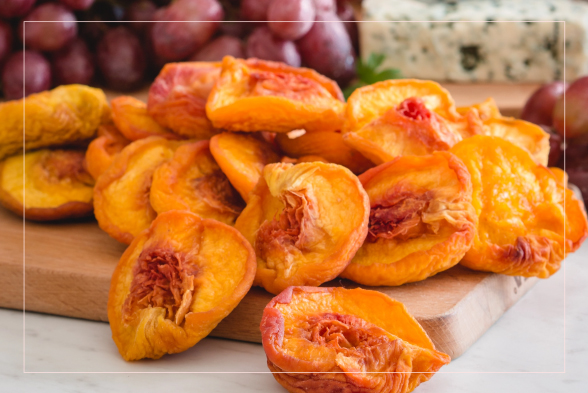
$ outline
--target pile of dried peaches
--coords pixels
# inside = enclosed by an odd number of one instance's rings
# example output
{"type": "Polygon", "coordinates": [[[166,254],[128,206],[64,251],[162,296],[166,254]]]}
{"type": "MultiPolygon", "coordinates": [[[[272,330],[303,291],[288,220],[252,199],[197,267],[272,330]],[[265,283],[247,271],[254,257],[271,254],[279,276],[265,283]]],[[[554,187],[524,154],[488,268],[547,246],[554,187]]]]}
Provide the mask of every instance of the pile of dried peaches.
{"type": "Polygon", "coordinates": [[[151,87],[147,103],[122,95],[108,104],[101,90],[73,84],[0,105],[0,158],[0,202],[9,209],[32,220],[57,220],[94,214],[100,227],[116,240],[129,245],[113,274],[107,310],[115,344],[125,360],[157,357],[186,350],[203,338],[237,306],[253,284],[277,295],[264,309],[261,331],[269,367],[280,384],[291,392],[357,391],[410,392],[451,360],[436,349],[423,329],[402,304],[375,290],[318,287],[339,276],[367,286],[395,286],[426,279],[459,263],[471,269],[513,275],[547,278],[558,270],[565,255],[576,250],[588,235],[585,207],[568,186],[565,171],[546,167],[550,147],[548,134],[531,123],[502,116],[492,99],[470,107],[456,107],[449,93],[435,82],[416,80],[389,80],[357,89],[345,103],[337,83],[311,70],[265,61],[227,57],[220,63],[187,62],[166,65],[151,87]],[[26,124],[23,142],[23,110],[26,124]]]}

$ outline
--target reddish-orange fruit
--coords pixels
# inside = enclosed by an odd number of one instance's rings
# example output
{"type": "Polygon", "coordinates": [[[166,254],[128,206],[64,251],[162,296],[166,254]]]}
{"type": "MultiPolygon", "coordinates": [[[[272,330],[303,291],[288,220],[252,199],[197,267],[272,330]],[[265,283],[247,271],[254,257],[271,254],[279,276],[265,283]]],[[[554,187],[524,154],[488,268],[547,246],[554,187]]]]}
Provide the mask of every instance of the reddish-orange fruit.
{"type": "Polygon", "coordinates": [[[466,166],[471,176],[473,191],[473,203],[479,223],[473,245],[460,263],[472,269],[518,276],[547,278],[558,270],[567,253],[576,251],[588,235],[588,225],[583,205],[552,171],[536,163],[527,151],[500,137],[476,136],[466,139],[455,145],[451,150],[466,166]]]}
{"type": "Polygon", "coordinates": [[[472,187],[470,177],[466,167],[459,159],[449,152],[437,152],[426,156],[403,156],[374,168],[359,176],[360,180],[370,199],[371,208],[368,235],[364,243],[341,276],[365,285],[380,286],[390,286],[423,280],[457,264],[472,245],[477,223],[477,216],[472,204],[472,187]]]}
{"type": "Polygon", "coordinates": [[[197,214],[203,218],[211,218],[232,225],[245,205],[238,193],[231,185],[223,172],[210,153],[208,140],[183,144],[176,150],[172,159],[159,166],[154,173],[150,191],[150,204],[158,214],[170,210],[188,210],[197,214]]]}
{"type": "Polygon", "coordinates": [[[20,216],[24,214],[27,219],[43,221],[80,217],[91,215],[92,209],[92,198],[94,181],[83,167],[84,152],[76,150],[51,150],[45,149],[26,153],[24,157],[20,154],[12,156],[0,162],[0,204],[20,216]]]}
{"type": "Polygon", "coordinates": [[[182,139],[179,135],[175,134],[158,123],[147,113],[147,105],[143,102],[133,97],[127,96],[119,96],[111,101],[112,115],[113,122],[121,133],[129,140],[136,140],[152,136],[159,136],[168,139],[182,139]]]}
{"type": "Polygon", "coordinates": [[[127,139],[118,131],[114,125],[110,124],[106,125],[103,125],[98,128],[98,136],[89,145],[86,152],[84,165],[87,170],[95,180],[109,167],[113,160],[115,155],[131,142],[127,139]]]}
{"type": "Polygon", "coordinates": [[[358,179],[347,169],[339,165],[312,162],[293,165],[284,163],[270,164],[265,167],[258,183],[251,193],[248,204],[237,220],[235,226],[253,246],[256,252],[258,266],[255,283],[272,293],[278,293],[290,285],[319,285],[334,278],[342,272],[365,239],[369,215],[369,200],[358,179]]]}
{"type": "Polygon", "coordinates": [[[255,255],[250,245],[237,230],[227,225],[211,219],[203,219],[188,211],[169,211],[159,215],[147,230],[138,235],[124,253],[113,274],[108,299],[108,316],[114,340],[124,360],[135,360],[145,358],[159,358],[165,354],[179,353],[193,346],[212,331],[216,325],[234,309],[250,288],[255,274],[255,255]]]}
{"type": "Polygon", "coordinates": [[[407,311],[403,304],[379,292],[361,289],[290,287],[274,298],[265,308],[261,323],[262,342],[267,358],[268,367],[278,382],[291,393],[356,392],[378,392],[405,393],[413,391],[418,385],[429,380],[440,368],[450,362],[450,356],[436,350],[432,342],[419,324],[407,311]]]}
{"type": "Polygon", "coordinates": [[[209,138],[218,132],[207,118],[205,108],[210,91],[219,78],[221,67],[220,63],[196,62],[184,62],[180,63],[169,63],[165,65],[151,86],[147,106],[148,113],[162,126],[171,129],[174,133],[191,138],[200,139],[205,139],[209,138]]]}
{"type": "Polygon", "coordinates": [[[211,91],[206,107],[206,112],[215,127],[235,131],[253,131],[288,132],[298,129],[309,131],[332,131],[341,129],[345,105],[341,91],[335,82],[310,69],[291,67],[281,63],[260,60],[256,59],[242,60],[228,56],[223,59],[223,66],[220,80],[211,91]]]}
{"type": "Polygon", "coordinates": [[[264,166],[268,164],[277,162],[281,159],[270,143],[255,135],[227,132],[212,137],[210,143],[210,150],[216,161],[228,178],[231,183],[239,192],[244,200],[248,201],[250,193],[259,180],[264,166]]]}

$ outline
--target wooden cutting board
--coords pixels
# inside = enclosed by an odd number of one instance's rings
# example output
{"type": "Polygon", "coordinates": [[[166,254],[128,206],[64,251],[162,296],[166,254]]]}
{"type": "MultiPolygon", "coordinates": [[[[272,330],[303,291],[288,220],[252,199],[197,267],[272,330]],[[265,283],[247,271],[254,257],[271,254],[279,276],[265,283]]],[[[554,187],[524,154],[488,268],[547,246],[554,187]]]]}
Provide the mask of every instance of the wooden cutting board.
{"type": "MultiPolygon", "coordinates": [[[[125,247],[101,231],[94,219],[63,223],[42,223],[26,222],[23,233],[23,220],[0,207],[0,246],[3,254],[0,260],[0,307],[25,310],[107,322],[106,306],[111,275],[125,247]],[[23,293],[26,301],[23,305],[23,293]]],[[[458,266],[424,281],[397,287],[383,287],[373,288],[401,301],[423,326],[438,349],[456,358],[470,346],[508,309],[536,283],[538,279],[529,279],[477,272],[458,266]]],[[[260,288],[253,288],[236,309],[212,331],[211,336],[255,342],[260,342],[259,325],[263,309],[273,296],[260,288]]],[[[357,287],[358,285],[346,280],[337,280],[324,285],[333,286],[357,287]]]]}

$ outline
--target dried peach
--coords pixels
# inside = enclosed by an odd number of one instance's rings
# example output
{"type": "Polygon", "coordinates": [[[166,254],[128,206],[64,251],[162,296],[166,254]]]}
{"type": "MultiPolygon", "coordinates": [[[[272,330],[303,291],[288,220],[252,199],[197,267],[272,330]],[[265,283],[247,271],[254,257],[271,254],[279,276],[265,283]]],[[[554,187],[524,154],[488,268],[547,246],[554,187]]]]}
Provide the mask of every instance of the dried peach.
{"type": "Polygon", "coordinates": [[[329,162],[345,166],[353,172],[357,174],[362,173],[369,168],[373,167],[373,163],[356,150],[352,149],[348,145],[344,143],[342,134],[337,131],[331,132],[307,132],[300,136],[293,137],[289,134],[277,134],[276,141],[281,150],[290,157],[300,158],[304,156],[318,156],[324,158],[329,162]]]}
{"type": "Polygon", "coordinates": [[[110,116],[110,109],[102,90],[81,85],[63,85],[52,90],[30,95],[24,99],[0,103],[0,159],[22,150],[24,137],[24,145],[26,150],[52,146],[62,146],[89,139],[94,136],[99,125],[107,121],[110,116]],[[26,119],[26,127],[23,132],[24,123],[23,112],[26,119]]]}
{"type": "Polygon", "coordinates": [[[136,140],[152,136],[160,136],[167,139],[182,139],[179,135],[175,134],[158,123],[147,113],[147,105],[143,102],[133,97],[127,96],[119,96],[111,101],[112,115],[113,122],[121,133],[129,140],[136,140]]]}
{"type": "Polygon", "coordinates": [[[208,140],[183,144],[179,147],[171,160],[160,165],[154,173],[150,191],[150,204],[158,214],[170,210],[188,210],[197,214],[201,217],[215,219],[227,224],[233,224],[245,205],[238,193],[231,185],[229,181],[210,153],[208,140]]]}
{"type": "Polygon", "coordinates": [[[112,276],[108,302],[108,316],[114,340],[123,358],[128,361],[146,358],[159,358],[167,353],[178,353],[190,348],[207,335],[225,317],[234,309],[250,288],[255,274],[255,255],[251,247],[239,232],[227,225],[211,219],[201,219],[195,214],[186,210],[165,212],[159,215],[148,228],[136,237],[121,258],[112,276]]]}
{"type": "Polygon", "coordinates": [[[582,202],[577,199],[572,191],[564,187],[559,178],[548,169],[535,163],[527,151],[500,137],[476,136],[466,139],[455,145],[450,151],[464,162],[470,173],[473,187],[473,204],[480,223],[473,244],[461,263],[473,269],[527,277],[534,276],[545,278],[556,272],[567,253],[576,251],[588,234],[587,224],[582,202]]]}
{"type": "Polygon", "coordinates": [[[357,89],[352,93],[347,102],[343,133],[357,131],[389,110],[395,108],[408,98],[419,98],[423,101],[426,108],[449,121],[454,121],[459,117],[453,100],[449,93],[436,82],[411,79],[396,79],[379,82],[357,89]]]}
{"type": "Polygon", "coordinates": [[[462,139],[461,135],[452,128],[446,120],[435,112],[427,108],[425,101],[420,98],[412,97],[404,100],[397,106],[390,109],[377,118],[356,131],[351,131],[343,135],[344,142],[357,150],[376,164],[387,162],[400,155],[425,155],[437,151],[446,150],[462,139]]]}
{"type": "Polygon", "coordinates": [[[369,214],[369,199],[356,176],[342,166],[318,162],[294,164],[283,163],[269,164],[264,168],[261,178],[252,192],[248,203],[235,225],[253,246],[256,252],[258,266],[255,283],[275,294],[292,285],[318,285],[334,278],[342,272],[366,237],[369,214]]]}
{"type": "Polygon", "coordinates": [[[422,280],[457,264],[472,244],[477,224],[477,216],[472,204],[472,187],[470,177],[466,167],[459,159],[449,152],[437,152],[426,156],[403,156],[374,168],[359,176],[361,182],[369,196],[371,207],[367,239],[341,276],[365,285],[380,286],[391,286],[422,280]]]}
{"type": "Polygon", "coordinates": [[[149,195],[153,174],[160,165],[172,158],[174,151],[181,142],[170,141],[160,137],[147,137],[133,142],[124,148],[114,159],[112,163],[98,179],[94,191],[94,203],[95,215],[100,227],[113,238],[123,243],[129,244],[133,238],[148,227],[156,216],[156,211],[150,206],[149,195]]]}
{"type": "Polygon", "coordinates": [[[297,393],[350,392],[379,392],[402,393],[411,392],[420,384],[427,381],[443,366],[450,362],[450,356],[436,350],[433,343],[419,324],[408,312],[402,303],[392,299],[380,292],[361,289],[290,287],[274,298],[264,309],[260,328],[268,366],[277,381],[290,392],[297,393]]]}
{"type": "Polygon", "coordinates": [[[0,203],[10,210],[22,216],[24,211],[25,218],[33,220],[45,221],[87,216],[92,212],[92,199],[94,180],[83,168],[84,152],[76,150],[51,150],[45,149],[26,153],[23,160],[22,154],[9,157],[0,163],[0,203]]]}
{"type": "Polygon", "coordinates": [[[231,183],[239,192],[244,200],[248,201],[249,195],[251,191],[257,183],[265,165],[279,161],[280,157],[274,150],[271,144],[263,139],[253,135],[226,132],[213,137],[210,142],[210,150],[216,161],[228,178],[231,183]]]}
{"type": "Polygon", "coordinates": [[[89,145],[86,152],[84,166],[95,180],[109,167],[113,160],[115,155],[131,142],[120,133],[115,126],[111,124],[101,125],[98,129],[98,136],[89,145]]]}
{"type": "Polygon", "coordinates": [[[470,106],[464,107],[459,107],[455,110],[461,115],[465,115],[472,109],[476,109],[479,115],[479,118],[483,121],[493,118],[498,118],[502,116],[498,107],[494,99],[490,97],[484,101],[470,106]]]}
{"type": "Polygon", "coordinates": [[[228,56],[223,59],[223,66],[220,80],[211,91],[206,107],[207,114],[215,127],[235,131],[255,131],[288,132],[298,129],[309,131],[333,131],[341,128],[345,105],[341,91],[335,82],[309,69],[292,67],[281,63],[260,60],[256,59],[242,60],[228,56]]]}
{"type": "Polygon", "coordinates": [[[221,67],[220,63],[196,62],[184,62],[180,63],[169,63],[165,65],[151,86],[147,106],[148,113],[162,126],[170,129],[177,134],[191,138],[200,139],[206,139],[217,133],[206,115],[205,107],[210,91],[219,78],[221,67]]]}

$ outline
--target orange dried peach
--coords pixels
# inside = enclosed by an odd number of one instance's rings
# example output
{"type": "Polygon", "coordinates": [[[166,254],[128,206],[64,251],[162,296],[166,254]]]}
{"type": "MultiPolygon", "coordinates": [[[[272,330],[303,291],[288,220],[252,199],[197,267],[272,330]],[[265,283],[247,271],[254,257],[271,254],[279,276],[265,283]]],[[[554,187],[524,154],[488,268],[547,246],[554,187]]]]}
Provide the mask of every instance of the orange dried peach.
{"type": "Polygon", "coordinates": [[[232,225],[245,205],[238,193],[231,185],[223,172],[210,153],[208,140],[183,144],[179,147],[170,161],[164,163],[157,168],[154,173],[150,191],[150,204],[158,214],[170,210],[188,210],[197,214],[201,217],[215,219],[224,223],[232,225]]]}
{"type": "Polygon", "coordinates": [[[418,385],[429,380],[440,368],[450,362],[450,356],[436,350],[433,343],[419,324],[408,312],[402,303],[392,299],[380,292],[361,289],[290,287],[274,298],[264,310],[260,327],[268,367],[277,381],[290,392],[297,393],[350,392],[378,392],[405,393],[413,391],[418,385]]]}
{"type": "Polygon", "coordinates": [[[498,118],[502,117],[499,109],[494,99],[490,97],[484,101],[470,106],[464,107],[458,107],[457,112],[461,115],[465,115],[472,109],[476,109],[479,115],[479,118],[483,121],[494,118],[498,118]]]}
{"type": "Polygon", "coordinates": [[[553,172],[535,162],[527,151],[500,137],[476,136],[466,139],[455,145],[450,151],[464,162],[470,173],[473,187],[473,204],[480,223],[472,246],[461,263],[469,268],[511,275],[546,278],[557,271],[567,253],[576,251],[588,234],[586,218],[581,201],[577,200],[573,192],[565,187],[553,172]]]}
{"type": "Polygon", "coordinates": [[[343,135],[344,142],[357,150],[376,164],[387,162],[400,155],[426,155],[435,151],[446,150],[462,139],[461,135],[449,126],[448,122],[435,112],[427,108],[425,101],[420,98],[412,97],[406,99],[357,131],[352,131],[343,135]]]}
{"type": "Polygon", "coordinates": [[[426,156],[403,156],[374,168],[359,176],[361,182],[369,196],[371,207],[367,239],[341,276],[365,285],[380,286],[390,286],[423,280],[457,264],[472,244],[477,224],[477,216],[472,204],[472,187],[470,177],[466,167],[459,159],[449,152],[437,152],[426,156]]]}
{"type": "Polygon", "coordinates": [[[193,346],[210,333],[213,328],[235,308],[251,287],[255,272],[255,255],[251,247],[239,232],[227,225],[211,219],[201,219],[195,214],[185,210],[165,212],[159,215],[149,228],[136,237],[124,253],[113,274],[108,299],[108,316],[114,340],[123,358],[128,361],[146,358],[159,358],[164,355],[181,352],[193,346]]]}
{"type": "Polygon", "coordinates": [[[98,133],[97,138],[90,143],[87,149],[85,157],[84,166],[94,179],[96,179],[109,167],[113,160],[115,155],[131,142],[127,139],[118,131],[114,125],[109,124],[107,125],[103,125],[98,128],[98,133]]]}
{"type": "Polygon", "coordinates": [[[300,158],[304,156],[318,156],[324,158],[329,162],[345,166],[353,172],[357,174],[362,173],[369,168],[373,167],[373,163],[361,154],[344,143],[342,134],[336,130],[332,132],[307,132],[300,136],[293,137],[289,134],[277,134],[276,141],[281,150],[287,155],[291,157],[300,158]]]}
{"type": "Polygon", "coordinates": [[[206,107],[207,114],[215,127],[235,131],[255,131],[288,132],[298,129],[309,131],[333,131],[341,128],[345,105],[341,91],[336,83],[310,69],[291,67],[281,63],[253,59],[241,60],[228,56],[223,59],[223,67],[220,79],[211,92],[206,107]]]}
{"type": "Polygon", "coordinates": [[[274,150],[271,144],[263,139],[253,135],[225,132],[211,138],[210,145],[210,150],[216,161],[228,178],[231,183],[239,192],[243,199],[247,202],[251,191],[257,183],[265,165],[279,161],[280,157],[274,150]]]}
{"type": "Polygon", "coordinates": [[[45,221],[79,217],[91,215],[92,209],[93,179],[83,168],[84,152],[76,150],[51,150],[45,149],[24,154],[24,161],[22,154],[9,157],[0,163],[0,203],[8,209],[19,215],[32,220],[45,221]]]}
{"type": "Polygon", "coordinates": [[[343,130],[344,133],[357,131],[379,117],[389,110],[395,108],[408,98],[419,98],[423,101],[426,108],[449,121],[455,121],[459,116],[455,108],[455,104],[448,91],[443,88],[436,82],[411,79],[398,79],[379,82],[356,89],[348,99],[343,130]]]}
{"type": "Polygon", "coordinates": [[[313,162],[317,162],[330,163],[330,162],[322,157],[314,155],[308,155],[297,158],[296,161],[296,163],[313,162]]]}
{"type": "Polygon", "coordinates": [[[282,163],[270,164],[265,167],[258,183],[250,195],[248,204],[237,220],[235,226],[253,246],[256,252],[258,267],[254,283],[275,294],[291,285],[319,285],[336,277],[343,271],[366,237],[369,214],[369,199],[356,176],[343,166],[316,162],[293,165],[282,163]]]}
{"type": "Polygon", "coordinates": [[[210,91],[219,78],[221,67],[221,63],[211,62],[183,62],[181,63],[169,63],[164,66],[150,88],[147,106],[148,113],[161,125],[180,135],[197,139],[206,139],[218,133],[206,116],[205,107],[210,91]]]}
{"type": "Polygon", "coordinates": [[[94,208],[96,218],[101,229],[120,242],[128,244],[141,232],[147,228],[156,216],[156,213],[150,204],[149,195],[153,174],[160,165],[172,158],[174,151],[181,142],[169,141],[160,137],[148,137],[131,143],[115,156],[113,162],[98,179],[94,191],[94,208]]]}
{"type": "Polygon", "coordinates": [[[563,170],[559,168],[555,167],[550,167],[549,169],[554,175],[558,182],[565,187],[569,186],[568,185],[568,180],[569,178],[567,173],[563,170]]]}
{"type": "Polygon", "coordinates": [[[171,140],[182,139],[179,135],[175,134],[158,123],[147,113],[147,105],[143,102],[133,97],[127,96],[119,96],[111,101],[112,115],[113,122],[121,133],[129,140],[136,140],[152,136],[159,136],[171,140]]]}

